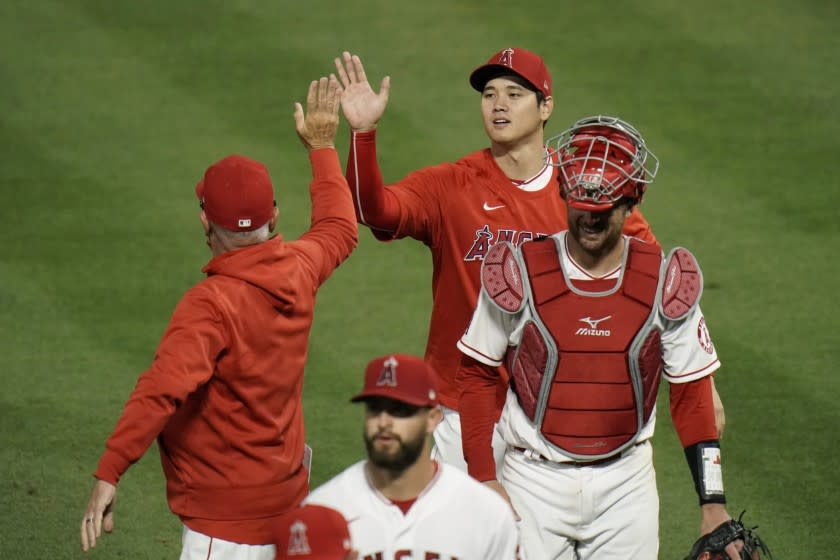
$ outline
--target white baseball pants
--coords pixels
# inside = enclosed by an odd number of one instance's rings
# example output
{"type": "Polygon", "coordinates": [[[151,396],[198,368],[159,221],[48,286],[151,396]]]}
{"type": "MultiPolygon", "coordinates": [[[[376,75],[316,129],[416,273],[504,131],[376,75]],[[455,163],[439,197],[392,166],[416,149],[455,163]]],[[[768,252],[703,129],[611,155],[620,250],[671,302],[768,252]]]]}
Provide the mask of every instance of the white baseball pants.
{"type": "Polygon", "coordinates": [[[511,449],[506,455],[503,470],[504,485],[520,518],[520,550],[525,560],[658,560],[658,525],[659,503],[650,442],[645,442],[633,448],[615,462],[588,467],[581,467],[539,459],[529,459],[521,452],[511,449]]]}

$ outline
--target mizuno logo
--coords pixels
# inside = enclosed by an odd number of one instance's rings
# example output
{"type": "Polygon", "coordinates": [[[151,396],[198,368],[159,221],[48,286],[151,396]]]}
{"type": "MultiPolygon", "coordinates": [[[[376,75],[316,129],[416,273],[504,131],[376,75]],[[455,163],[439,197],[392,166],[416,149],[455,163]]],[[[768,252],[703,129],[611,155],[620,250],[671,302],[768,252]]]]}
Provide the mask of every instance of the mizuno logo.
{"type": "Polygon", "coordinates": [[[602,322],[612,317],[608,316],[598,319],[593,319],[587,316],[578,320],[585,323],[589,326],[589,328],[581,327],[577,330],[575,334],[581,336],[611,336],[611,331],[608,329],[599,329],[598,325],[602,322]]]}
{"type": "Polygon", "coordinates": [[[490,206],[485,200],[483,207],[484,211],[491,211],[499,209],[504,207],[505,205],[490,206]]]}

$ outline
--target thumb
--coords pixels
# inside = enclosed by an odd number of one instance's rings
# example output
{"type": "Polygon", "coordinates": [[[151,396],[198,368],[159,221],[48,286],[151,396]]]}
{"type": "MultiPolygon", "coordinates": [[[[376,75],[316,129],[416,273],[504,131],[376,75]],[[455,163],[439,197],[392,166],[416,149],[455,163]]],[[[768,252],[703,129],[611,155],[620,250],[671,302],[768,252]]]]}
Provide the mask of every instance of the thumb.
{"type": "Polygon", "coordinates": [[[112,508],[103,516],[102,529],[107,533],[112,533],[114,526],[114,513],[112,508]]]}
{"type": "Polygon", "coordinates": [[[302,133],[305,128],[305,119],[302,106],[299,102],[295,103],[294,117],[296,129],[298,133],[302,133]]]}
{"type": "Polygon", "coordinates": [[[389,98],[390,88],[390,76],[383,77],[380,87],[380,91],[378,95],[381,100],[385,103],[387,103],[389,98]]]}

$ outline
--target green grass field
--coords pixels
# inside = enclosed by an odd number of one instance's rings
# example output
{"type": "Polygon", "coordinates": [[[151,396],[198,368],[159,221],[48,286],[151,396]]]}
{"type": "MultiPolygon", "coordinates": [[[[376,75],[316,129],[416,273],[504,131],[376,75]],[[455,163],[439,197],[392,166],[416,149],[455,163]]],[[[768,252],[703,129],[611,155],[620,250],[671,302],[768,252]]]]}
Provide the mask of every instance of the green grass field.
{"type": "MultiPolygon", "coordinates": [[[[703,309],[723,363],[717,382],[729,416],[723,444],[731,514],[746,508],[779,559],[834,557],[840,544],[833,520],[840,505],[837,478],[840,391],[837,286],[840,245],[840,185],[836,171],[840,133],[840,4],[828,0],[671,2],[667,0],[508,3],[495,0],[392,2],[179,1],[9,0],[0,3],[0,229],[3,241],[0,274],[0,559],[79,559],[78,526],[91,486],[91,472],[138,374],[148,366],[170,313],[209,257],[199,225],[193,187],[207,165],[233,151],[266,161],[278,189],[282,234],[294,238],[307,227],[309,167],[292,125],[293,102],[304,99],[308,82],[333,70],[332,59],[346,49],[362,55],[373,83],[392,75],[392,98],[378,136],[384,178],[394,180],[415,168],[456,158],[486,144],[468,74],[494,51],[513,44],[542,52],[554,75],[556,108],[547,132],[558,132],[582,115],[617,113],[638,126],[664,165],[642,208],[663,245],[691,247],[705,268],[703,309]]],[[[315,449],[313,483],[317,485],[363,455],[360,412],[346,401],[359,386],[366,360],[388,351],[423,353],[429,308],[431,265],[426,248],[412,240],[379,245],[364,231],[359,249],[322,289],[314,327],[304,395],[308,439],[315,449]]],[[[116,533],[101,541],[89,558],[175,559],[180,549],[180,522],[167,509],[157,452],[153,447],[120,483],[116,533]]],[[[681,559],[698,533],[699,515],[688,470],[662,399],[655,446],[661,499],[661,559],[681,559]]],[[[344,158],[348,135],[343,124],[337,147],[344,158]]]]}

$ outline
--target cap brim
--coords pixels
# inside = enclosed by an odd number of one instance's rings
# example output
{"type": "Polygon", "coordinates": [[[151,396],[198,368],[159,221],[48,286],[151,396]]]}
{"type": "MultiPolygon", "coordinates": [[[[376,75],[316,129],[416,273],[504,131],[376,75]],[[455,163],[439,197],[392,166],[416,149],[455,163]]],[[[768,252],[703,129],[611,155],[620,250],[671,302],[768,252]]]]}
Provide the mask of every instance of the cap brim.
{"type": "Polygon", "coordinates": [[[482,92],[487,83],[492,79],[504,76],[512,76],[517,78],[522,81],[523,86],[534,91],[540,91],[538,87],[527,78],[518,72],[507,66],[496,64],[487,64],[476,69],[470,76],[470,84],[477,91],[482,92]]]}
{"type": "Polygon", "coordinates": [[[567,200],[566,201],[568,205],[576,209],[580,210],[596,212],[600,212],[607,211],[611,209],[615,206],[615,203],[597,203],[567,200]]]}
{"type": "Polygon", "coordinates": [[[196,184],[195,191],[196,195],[199,200],[203,200],[204,190],[204,180],[202,179],[196,184]]]}
{"type": "Polygon", "coordinates": [[[379,391],[375,390],[365,390],[350,399],[350,402],[362,402],[372,398],[384,398],[418,407],[428,407],[435,406],[436,403],[431,402],[427,399],[419,399],[415,397],[395,394],[394,391],[384,390],[379,391]]]}

